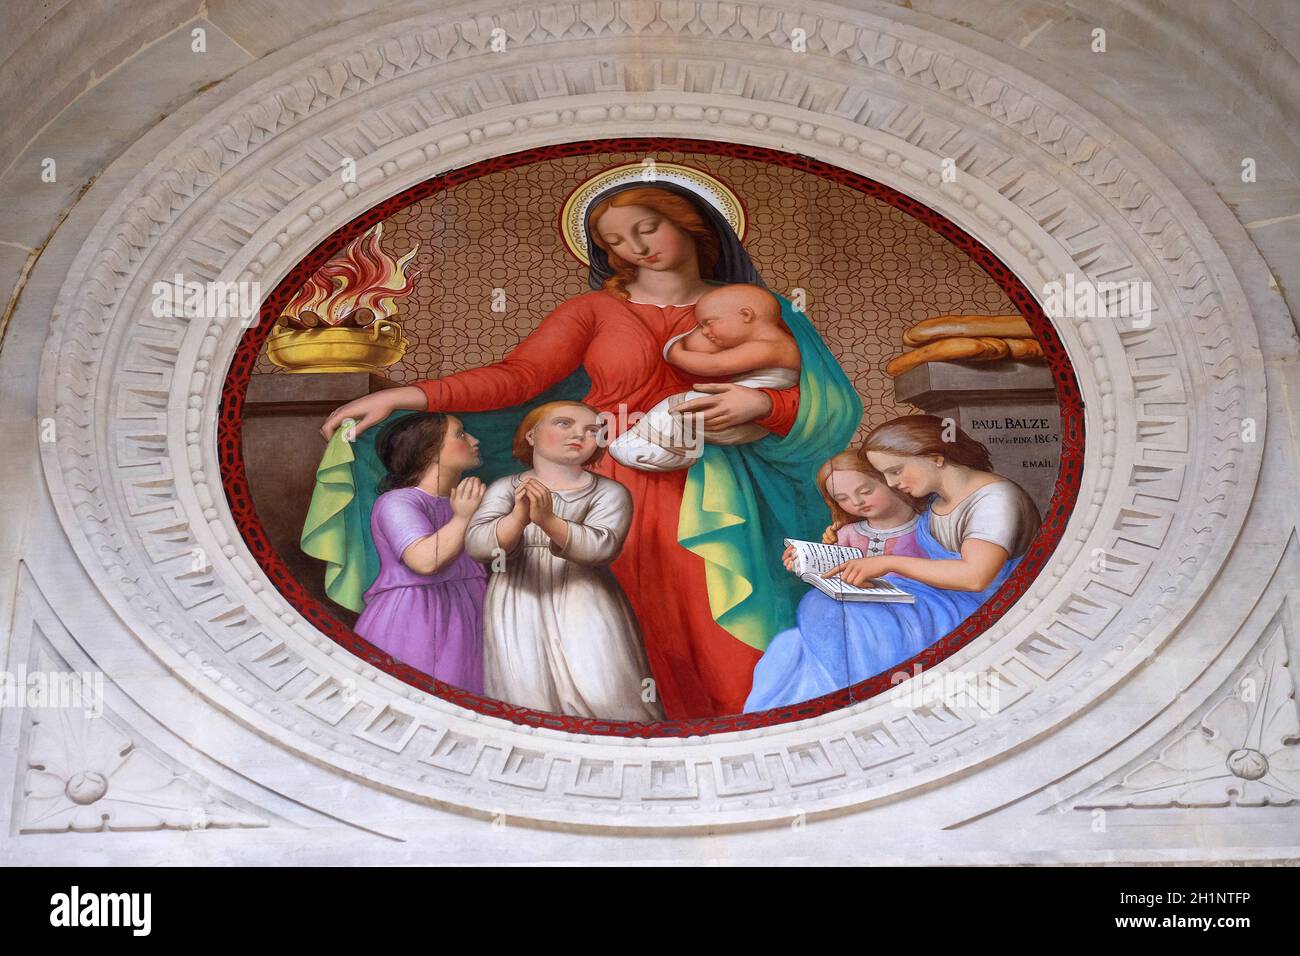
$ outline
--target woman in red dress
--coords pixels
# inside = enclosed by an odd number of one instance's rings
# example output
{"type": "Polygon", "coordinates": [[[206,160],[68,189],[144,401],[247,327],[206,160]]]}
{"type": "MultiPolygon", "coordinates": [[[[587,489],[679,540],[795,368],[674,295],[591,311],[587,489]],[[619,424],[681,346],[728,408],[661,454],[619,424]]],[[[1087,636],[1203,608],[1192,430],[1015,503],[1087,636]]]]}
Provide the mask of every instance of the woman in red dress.
{"type": "MultiPolygon", "coordinates": [[[[679,412],[702,412],[705,428],[722,428],[752,421],[779,436],[789,432],[798,415],[800,388],[755,389],[715,380],[697,383],[664,361],[661,348],[672,337],[695,327],[694,302],[719,280],[760,282],[736,236],[721,217],[674,184],[615,188],[593,203],[587,218],[592,291],[562,303],[500,362],[408,386],[376,392],[338,408],[321,428],[326,439],[349,417],[361,432],[399,408],[464,413],[517,406],[565,378],[582,365],[592,383],[583,401],[607,414],[611,439],[666,396],[692,388],[712,394],[679,406],[679,412]]],[[[678,518],[688,471],[648,472],[626,467],[607,454],[591,470],[621,482],[632,495],[635,516],[621,555],[611,566],[637,614],[660,699],[670,719],[741,713],[761,650],[739,640],[714,621],[702,558],[678,543],[678,518]]]]}

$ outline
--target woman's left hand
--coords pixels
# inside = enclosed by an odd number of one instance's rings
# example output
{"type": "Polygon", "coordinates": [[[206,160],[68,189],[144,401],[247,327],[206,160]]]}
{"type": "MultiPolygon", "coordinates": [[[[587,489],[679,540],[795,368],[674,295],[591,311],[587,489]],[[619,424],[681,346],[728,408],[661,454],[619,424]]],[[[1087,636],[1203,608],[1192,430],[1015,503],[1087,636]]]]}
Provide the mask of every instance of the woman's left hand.
{"type": "Polygon", "coordinates": [[[877,556],[850,560],[842,563],[822,574],[822,578],[829,578],[837,575],[846,583],[857,586],[863,586],[871,579],[880,577],[892,570],[889,558],[885,556],[877,556]]]}
{"type": "Polygon", "coordinates": [[[692,386],[694,390],[713,394],[679,404],[671,411],[675,414],[704,412],[703,427],[710,429],[719,429],[747,423],[768,416],[772,411],[772,402],[769,396],[759,390],[733,383],[700,383],[692,386]]]}

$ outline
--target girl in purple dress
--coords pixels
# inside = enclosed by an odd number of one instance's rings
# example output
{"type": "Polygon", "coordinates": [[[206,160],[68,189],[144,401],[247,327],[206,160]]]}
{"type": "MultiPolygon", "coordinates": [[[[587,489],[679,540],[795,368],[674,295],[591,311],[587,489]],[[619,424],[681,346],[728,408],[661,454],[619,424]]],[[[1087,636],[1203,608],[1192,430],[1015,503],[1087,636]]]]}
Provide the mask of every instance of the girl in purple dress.
{"type": "Polygon", "coordinates": [[[464,552],[464,538],[470,520],[487,490],[480,478],[461,478],[462,473],[481,464],[478,440],[467,434],[460,419],[445,413],[418,413],[402,417],[387,426],[377,439],[376,450],[387,471],[371,514],[371,530],[380,562],[380,573],[365,595],[366,606],[355,627],[356,632],[393,657],[455,687],[481,694],[483,690],[482,616],[487,579],[485,568],[464,552]]]}

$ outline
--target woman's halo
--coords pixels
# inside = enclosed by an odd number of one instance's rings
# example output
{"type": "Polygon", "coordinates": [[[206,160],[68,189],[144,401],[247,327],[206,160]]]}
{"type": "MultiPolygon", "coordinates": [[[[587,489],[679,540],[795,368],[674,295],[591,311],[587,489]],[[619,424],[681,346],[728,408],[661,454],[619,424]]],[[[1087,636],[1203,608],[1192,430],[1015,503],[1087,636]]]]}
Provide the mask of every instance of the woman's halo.
{"type": "Polygon", "coordinates": [[[732,228],[738,238],[743,241],[746,225],[746,218],[743,205],[733,190],[715,176],[692,167],[649,159],[639,162],[622,165],[605,170],[587,179],[570,194],[561,211],[560,224],[565,244],[573,255],[585,265],[590,265],[585,224],[588,208],[604,192],[614,186],[637,183],[652,186],[658,183],[671,183],[686,188],[718,210],[732,228]]]}

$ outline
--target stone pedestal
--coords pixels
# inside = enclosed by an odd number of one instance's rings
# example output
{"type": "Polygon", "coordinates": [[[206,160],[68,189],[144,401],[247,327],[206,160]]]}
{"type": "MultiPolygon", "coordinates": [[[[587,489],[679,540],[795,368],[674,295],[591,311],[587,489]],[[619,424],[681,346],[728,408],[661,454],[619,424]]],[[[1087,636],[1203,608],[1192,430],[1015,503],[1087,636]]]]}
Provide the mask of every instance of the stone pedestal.
{"type": "Polygon", "coordinates": [[[1061,428],[1060,413],[1050,372],[1044,364],[1010,360],[976,364],[928,363],[909,370],[895,379],[896,400],[909,403],[932,415],[953,418],[964,431],[987,446],[995,471],[1021,485],[1044,513],[1052,496],[1059,466],[1061,428]]]}
{"type": "Polygon", "coordinates": [[[324,563],[305,554],[298,545],[314,486],[316,471],[325,446],[318,430],[331,411],[341,404],[392,384],[384,378],[363,372],[255,374],[250,380],[244,409],[243,436],[245,464],[254,505],[271,542],[296,578],[338,618],[351,626],[357,616],[327,598],[324,589],[324,563]]]}

